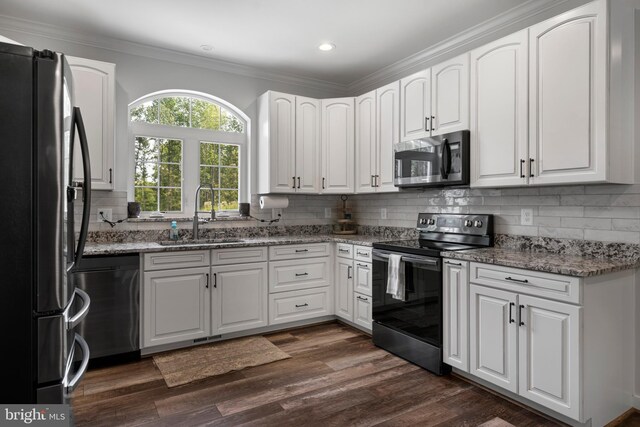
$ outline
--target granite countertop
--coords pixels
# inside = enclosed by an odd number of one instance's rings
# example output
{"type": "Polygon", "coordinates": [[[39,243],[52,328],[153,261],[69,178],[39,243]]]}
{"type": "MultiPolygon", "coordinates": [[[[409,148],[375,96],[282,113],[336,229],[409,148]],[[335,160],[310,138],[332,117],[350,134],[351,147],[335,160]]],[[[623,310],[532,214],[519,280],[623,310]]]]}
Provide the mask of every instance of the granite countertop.
{"type": "Polygon", "coordinates": [[[538,251],[528,251],[494,247],[488,248],[457,251],[448,251],[442,252],[442,256],[447,258],[498,265],[578,277],[588,277],[630,269],[640,266],[640,259],[636,257],[627,258],[621,257],[614,257],[602,258],[562,254],[538,251]]]}
{"type": "Polygon", "coordinates": [[[87,243],[83,254],[87,256],[104,255],[115,255],[131,253],[138,253],[172,251],[199,250],[202,249],[217,249],[295,244],[330,242],[345,243],[366,246],[372,246],[373,243],[391,239],[387,237],[360,235],[318,235],[308,236],[291,235],[287,236],[257,237],[239,238],[240,242],[222,243],[182,244],[161,245],[157,242],[102,243],[87,243]]]}

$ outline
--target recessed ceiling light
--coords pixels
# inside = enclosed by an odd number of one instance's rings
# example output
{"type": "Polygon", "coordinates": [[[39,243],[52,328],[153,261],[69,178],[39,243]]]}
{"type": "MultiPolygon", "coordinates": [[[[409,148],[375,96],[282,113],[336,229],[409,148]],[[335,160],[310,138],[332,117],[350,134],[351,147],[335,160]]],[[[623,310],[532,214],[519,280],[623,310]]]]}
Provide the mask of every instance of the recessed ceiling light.
{"type": "Polygon", "coordinates": [[[334,49],[335,49],[336,46],[334,44],[330,43],[323,43],[318,46],[318,48],[319,50],[324,51],[330,51],[334,49]]]}
{"type": "Polygon", "coordinates": [[[206,44],[204,44],[200,46],[201,49],[205,51],[211,51],[213,50],[213,46],[206,44]]]}

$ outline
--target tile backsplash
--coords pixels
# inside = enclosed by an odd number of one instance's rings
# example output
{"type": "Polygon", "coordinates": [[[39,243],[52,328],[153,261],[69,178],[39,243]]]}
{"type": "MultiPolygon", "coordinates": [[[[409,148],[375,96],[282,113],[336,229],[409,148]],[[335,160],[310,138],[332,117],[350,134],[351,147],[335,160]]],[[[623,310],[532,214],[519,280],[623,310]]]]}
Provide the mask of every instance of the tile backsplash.
{"type": "MultiPolygon", "coordinates": [[[[396,193],[350,195],[347,204],[353,211],[356,222],[362,226],[378,226],[414,228],[418,212],[484,213],[495,214],[495,233],[504,234],[613,242],[640,243],[640,185],[578,185],[574,186],[473,189],[467,188],[410,190],[403,190],[396,193]],[[533,213],[533,226],[519,225],[522,208],[530,208],[533,213]],[[382,219],[382,209],[386,209],[387,219],[382,219]]],[[[284,210],[281,225],[287,226],[304,225],[326,225],[334,222],[342,203],[338,195],[289,195],[290,205],[284,210]],[[332,218],[325,218],[325,208],[331,208],[332,218]]],[[[112,208],[114,221],[126,217],[127,192],[108,192],[94,191],[92,197],[91,230],[112,230],[108,224],[97,222],[96,216],[99,208],[112,208]]],[[[167,228],[167,223],[127,223],[117,224],[115,229],[136,230],[167,228]]],[[[248,221],[222,221],[204,226],[216,228],[268,226],[252,220],[248,221]]],[[[258,196],[254,195],[251,201],[251,215],[263,219],[271,219],[271,210],[262,211],[258,207],[258,196]]],[[[76,224],[80,220],[82,209],[80,202],[76,209],[76,224]]]]}

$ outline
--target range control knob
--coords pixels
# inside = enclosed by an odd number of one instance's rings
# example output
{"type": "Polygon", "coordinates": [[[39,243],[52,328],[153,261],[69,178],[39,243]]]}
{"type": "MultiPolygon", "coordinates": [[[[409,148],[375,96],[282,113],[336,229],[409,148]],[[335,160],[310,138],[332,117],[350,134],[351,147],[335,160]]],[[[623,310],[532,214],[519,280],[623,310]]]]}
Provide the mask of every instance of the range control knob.
{"type": "Polygon", "coordinates": [[[435,225],[435,220],[436,219],[430,218],[427,223],[429,224],[427,225],[435,225]]]}
{"type": "Polygon", "coordinates": [[[483,226],[483,222],[480,220],[476,220],[474,223],[475,227],[480,228],[483,226]]]}
{"type": "Polygon", "coordinates": [[[471,227],[473,224],[474,223],[470,220],[465,220],[464,222],[464,226],[467,227],[471,227]]]}
{"type": "Polygon", "coordinates": [[[420,224],[425,225],[427,222],[428,221],[424,218],[421,218],[419,221],[420,224]]]}

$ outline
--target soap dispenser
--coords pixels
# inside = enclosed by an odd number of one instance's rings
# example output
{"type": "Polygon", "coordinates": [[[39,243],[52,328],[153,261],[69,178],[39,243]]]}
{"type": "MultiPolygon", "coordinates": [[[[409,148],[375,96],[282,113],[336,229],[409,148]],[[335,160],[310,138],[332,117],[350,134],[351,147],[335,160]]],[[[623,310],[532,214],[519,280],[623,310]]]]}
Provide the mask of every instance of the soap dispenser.
{"type": "Polygon", "coordinates": [[[172,221],[170,230],[169,235],[170,240],[177,241],[179,238],[177,225],[177,221],[172,221]]]}

